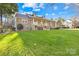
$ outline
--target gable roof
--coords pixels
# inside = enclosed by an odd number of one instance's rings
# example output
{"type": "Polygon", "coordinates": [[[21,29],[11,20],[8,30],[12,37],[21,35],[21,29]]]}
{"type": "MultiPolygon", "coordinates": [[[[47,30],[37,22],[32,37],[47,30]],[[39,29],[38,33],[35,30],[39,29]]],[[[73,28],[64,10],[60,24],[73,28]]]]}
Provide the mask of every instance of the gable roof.
{"type": "Polygon", "coordinates": [[[15,17],[22,18],[31,18],[31,16],[27,14],[16,13],[15,16],[15,17]]]}

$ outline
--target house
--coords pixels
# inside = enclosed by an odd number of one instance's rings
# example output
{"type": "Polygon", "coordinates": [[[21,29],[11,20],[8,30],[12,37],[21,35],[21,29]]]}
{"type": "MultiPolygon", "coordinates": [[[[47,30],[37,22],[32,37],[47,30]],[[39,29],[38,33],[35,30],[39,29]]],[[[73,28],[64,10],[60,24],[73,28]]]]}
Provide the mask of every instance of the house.
{"type": "Polygon", "coordinates": [[[19,29],[17,28],[20,23],[23,27],[23,30],[31,30],[32,26],[32,18],[28,15],[26,13],[26,15],[18,13],[16,13],[15,16],[15,22],[14,26],[16,29],[17,30],[19,29]]]}
{"type": "Polygon", "coordinates": [[[49,21],[42,17],[32,16],[28,14],[24,14],[16,13],[15,18],[15,22],[14,26],[16,29],[17,31],[18,29],[18,24],[21,24],[23,26],[23,30],[49,30],[50,29],[49,22],[49,21]]]}
{"type": "Polygon", "coordinates": [[[56,26],[56,21],[54,20],[49,20],[49,25],[50,29],[57,27],[56,26]]]}
{"type": "Polygon", "coordinates": [[[35,15],[31,15],[27,14],[16,13],[14,17],[13,17],[11,21],[10,19],[8,24],[12,26],[17,30],[20,30],[18,28],[20,24],[23,28],[22,30],[26,30],[24,31],[31,30],[50,30],[52,28],[56,28],[60,27],[58,28],[66,27],[73,28],[75,26],[79,26],[79,22],[78,20],[76,25],[72,25],[76,23],[73,23],[76,21],[70,20],[63,20],[65,21],[61,20],[48,20],[42,17],[39,17],[35,15]]]}
{"type": "Polygon", "coordinates": [[[75,28],[79,27],[79,18],[77,17],[72,17],[72,28],[75,28]]]}
{"type": "Polygon", "coordinates": [[[65,27],[72,28],[72,21],[70,20],[65,20],[64,25],[65,27]]]}

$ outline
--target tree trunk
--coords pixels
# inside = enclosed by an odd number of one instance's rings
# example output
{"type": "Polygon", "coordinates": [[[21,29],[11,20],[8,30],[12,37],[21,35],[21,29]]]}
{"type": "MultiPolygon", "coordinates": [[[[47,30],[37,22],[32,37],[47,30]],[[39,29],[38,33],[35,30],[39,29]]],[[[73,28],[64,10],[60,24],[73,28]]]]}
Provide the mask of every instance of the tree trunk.
{"type": "Polygon", "coordinates": [[[2,34],[3,30],[3,26],[2,15],[2,9],[1,11],[1,27],[0,31],[2,34]]]}

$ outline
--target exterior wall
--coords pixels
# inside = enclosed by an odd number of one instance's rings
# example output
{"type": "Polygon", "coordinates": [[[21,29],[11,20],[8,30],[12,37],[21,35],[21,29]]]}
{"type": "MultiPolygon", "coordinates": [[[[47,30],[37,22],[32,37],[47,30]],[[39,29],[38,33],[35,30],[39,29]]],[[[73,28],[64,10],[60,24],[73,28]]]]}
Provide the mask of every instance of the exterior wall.
{"type": "MultiPolygon", "coordinates": [[[[34,16],[30,18],[25,18],[21,17],[23,18],[17,18],[16,16],[16,25],[18,24],[22,24],[24,28],[22,29],[25,30],[49,30],[50,28],[63,27],[67,27],[72,28],[75,21],[69,22],[64,21],[60,21],[56,20],[57,21],[53,20],[50,20],[50,21],[43,18],[38,17],[34,16]]],[[[77,22],[77,25],[79,25],[79,22],[77,22]]],[[[16,27],[17,26],[15,26],[15,27],[16,27]]]]}
{"type": "Polygon", "coordinates": [[[50,21],[49,24],[50,24],[50,28],[55,28],[55,21],[50,21]]]}
{"type": "Polygon", "coordinates": [[[57,27],[62,27],[63,24],[62,23],[59,19],[57,22],[57,27]]]}
{"type": "Polygon", "coordinates": [[[16,18],[16,25],[21,24],[23,25],[23,30],[31,30],[32,29],[32,25],[30,24],[32,24],[31,19],[25,18],[16,18]]]}
{"type": "Polygon", "coordinates": [[[32,26],[33,24],[33,30],[45,30],[49,28],[49,24],[48,21],[42,18],[34,17],[33,20],[32,26]]]}
{"type": "Polygon", "coordinates": [[[40,19],[36,17],[34,18],[33,19],[33,26],[35,27],[34,30],[41,30],[43,27],[43,21],[40,19]]]}
{"type": "MultiPolygon", "coordinates": [[[[52,20],[49,21],[42,18],[34,17],[30,18],[32,19],[24,18],[16,18],[16,26],[18,24],[22,24],[24,28],[22,29],[25,30],[50,30],[50,28],[53,28],[65,26],[66,24],[63,23],[65,22],[57,21],[50,21],[52,20]]],[[[68,26],[70,23],[68,24],[67,22],[68,26]]]]}
{"type": "MultiPolygon", "coordinates": [[[[16,17],[15,15],[14,18],[11,17],[8,18],[7,26],[14,26],[16,29],[17,30],[17,26],[18,24],[22,24],[24,28],[23,28],[23,30],[49,30],[51,28],[61,27],[64,26],[64,27],[69,27],[69,28],[76,28],[77,26],[79,26],[79,21],[78,18],[74,17],[74,18],[72,18],[72,20],[69,21],[58,21],[58,20],[50,20],[50,21],[40,17],[34,16],[30,18],[27,18],[27,17],[24,18],[24,17],[16,17]],[[13,22],[13,20],[15,21],[13,22]],[[14,19],[15,19],[15,20],[14,19]]],[[[0,28],[2,27],[0,22],[0,28]]]]}

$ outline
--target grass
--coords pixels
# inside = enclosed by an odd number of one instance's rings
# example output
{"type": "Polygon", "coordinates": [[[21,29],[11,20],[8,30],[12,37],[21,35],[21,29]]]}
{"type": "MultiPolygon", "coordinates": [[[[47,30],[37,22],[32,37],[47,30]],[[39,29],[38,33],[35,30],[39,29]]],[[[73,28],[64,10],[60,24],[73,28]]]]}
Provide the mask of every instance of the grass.
{"type": "Polygon", "coordinates": [[[79,54],[79,31],[75,30],[53,30],[49,31],[34,31],[20,32],[16,32],[8,34],[0,34],[0,55],[3,56],[78,56],[79,54]]]}

